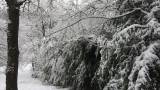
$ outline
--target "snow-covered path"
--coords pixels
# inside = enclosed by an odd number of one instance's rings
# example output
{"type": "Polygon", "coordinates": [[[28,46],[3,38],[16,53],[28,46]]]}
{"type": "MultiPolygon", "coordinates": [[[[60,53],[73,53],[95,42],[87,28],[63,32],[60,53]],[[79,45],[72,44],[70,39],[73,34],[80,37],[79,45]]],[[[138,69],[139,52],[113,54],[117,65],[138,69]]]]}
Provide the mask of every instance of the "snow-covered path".
{"type": "MultiPolygon", "coordinates": [[[[31,77],[31,72],[29,71],[25,72],[27,71],[19,70],[18,85],[18,90],[68,90],[66,89],[62,89],[54,87],[55,86],[42,85],[42,83],[38,80],[31,77]]],[[[0,90],[5,90],[5,75],[4,74],[0,72],[0,90]]]]}

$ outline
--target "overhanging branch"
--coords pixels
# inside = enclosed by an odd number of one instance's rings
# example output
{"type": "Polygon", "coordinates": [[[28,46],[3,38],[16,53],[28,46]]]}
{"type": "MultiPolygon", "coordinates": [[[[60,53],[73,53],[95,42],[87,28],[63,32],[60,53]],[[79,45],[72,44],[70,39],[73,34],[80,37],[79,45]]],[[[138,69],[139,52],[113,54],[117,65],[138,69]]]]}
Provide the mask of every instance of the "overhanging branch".
{"type": "Polygon", "coordinates": [[[82,21],[82,20],[91,19],[103,19],[110,20],[120,18],[125,16],[130,15],[137,12],[140,12],[144,14],[148,15],[149,13],[145,11],[140,8],[137,8],[129,12],[125,13],[124,14],[113,17],[93,17],[95,16],[91,17],[88,17],[82,18],[71,24],[65,27],[54,32],[47,36],[45,37],[49,37],[54,34],[62,31],[65,30],[70,27],[73,26],[78,23],[82,21]]]}

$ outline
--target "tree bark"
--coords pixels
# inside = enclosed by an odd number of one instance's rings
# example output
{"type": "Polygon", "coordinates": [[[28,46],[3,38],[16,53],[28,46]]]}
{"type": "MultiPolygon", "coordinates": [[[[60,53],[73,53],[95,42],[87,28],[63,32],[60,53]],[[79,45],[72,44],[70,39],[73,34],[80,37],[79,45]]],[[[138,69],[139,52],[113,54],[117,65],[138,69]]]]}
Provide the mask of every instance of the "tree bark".
{"type": "Polygon", "coordinates": [[[18,90],[17,84],[18,70],[18,62],[19,54],[18,43],[18,39],[19,23],[19,6],[16,6],[16,4],[17,0],[9,0],[11,1],[6,0],[9,2],[7,2],[8,8],[8,15],[9,19],[8,26],[7,36],[8,52],[8,59],[7,63],[6,76],[6,90],[18,90]]]}

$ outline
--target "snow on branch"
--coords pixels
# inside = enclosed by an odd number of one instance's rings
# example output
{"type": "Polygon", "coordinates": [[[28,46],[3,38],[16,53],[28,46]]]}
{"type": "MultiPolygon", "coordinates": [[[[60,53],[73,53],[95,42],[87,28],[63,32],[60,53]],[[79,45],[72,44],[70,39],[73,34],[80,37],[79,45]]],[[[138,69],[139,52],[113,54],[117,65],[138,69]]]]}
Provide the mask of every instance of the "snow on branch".
{"type": "Polygon", "coordinates": [[[160,49],[159,47],[160,45],[159,40],[158,42],[151,44],[146,51],[144,51],[141,55],[137,57],[135,62],[133,66],[134,66],[131,73],[129,77],[130,83],[129,83],[130,85],[129,90],[134,88],[135,90],[144,89],[144,87],[149,88],[151,89],[152,85],[157,84],[156,82],[151,82],[153,81],[152,79],[158,80],[158,74],[155,74],[159,71],[158,70],[160,64],[159,57],[159,53],[160,49]],[[152,76],[153,74],[154,76],[154,77],[152,76]]]}
{"type": "Polygon", "coordinates": [[[132,29],[133,28],[147,28],[149,26],[146,25],[134,24],[132,25],[131,25],[119,32],[119,34],[122,34],[128,32],[128,30],[132,29]]]}
{"type": "Polygon", "coordinates": [[[102,19],[111,20],[121,18],[125,16],[132,15],[134,13],[140,12],[144,14],[148,15],[149,13],[145,11],[140,8],[135,8],[135,9],[129,12],[125,13],[124,14],[113,17],[94,17],[96,16],[90,17],[86,17],[82,18],[67,26],[54,32],[47,36],[48,37],[52,36],[52,35],[67,29],[68,28],[75,25],[83,20],[90,19],[102,19]]]}

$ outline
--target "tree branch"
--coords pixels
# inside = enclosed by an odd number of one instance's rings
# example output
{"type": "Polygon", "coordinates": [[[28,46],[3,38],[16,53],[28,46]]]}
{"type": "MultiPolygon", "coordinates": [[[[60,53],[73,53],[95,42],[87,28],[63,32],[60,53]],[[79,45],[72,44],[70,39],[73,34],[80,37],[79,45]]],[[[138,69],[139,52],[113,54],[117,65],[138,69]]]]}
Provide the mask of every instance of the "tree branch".
{"type": "Polygon", "coordinates": [[[148,15],[149,13],[145,11],[140,8],[137,8],[129,12],[125,13],[124,14],[113,17],[88,17],[82,18],[71,24],[65,27],[54,32],[47,36],[45,37],[49,37],[54,34],[62,31],[72,26],[73,26],[83,20],[90,19],[102,19],[111,20],[123,17],[129,15],[130,15],[136,12],[140,11],[140,12],[145,14],[148,15]]]}
{"type": "Polygon", "coordinates": [[[8,59],[0,56],[0,63],[7,64],[7,62],[4,62],[8,59]],[[2,62],[2,60],[3,60],[3,61],[2,62]]]}

